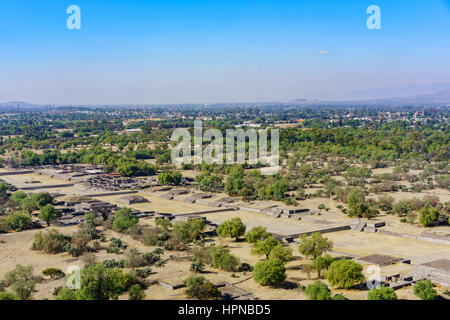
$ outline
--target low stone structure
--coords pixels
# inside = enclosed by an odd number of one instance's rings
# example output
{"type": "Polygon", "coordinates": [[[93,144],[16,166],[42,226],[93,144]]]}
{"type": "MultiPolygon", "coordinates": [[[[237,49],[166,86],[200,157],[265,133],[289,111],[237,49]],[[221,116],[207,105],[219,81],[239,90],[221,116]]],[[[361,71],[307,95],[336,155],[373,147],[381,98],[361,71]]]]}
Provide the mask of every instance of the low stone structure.
{"type": "Polygon", "coordinates": [[[359,263],[360,262],[378,265],[381,266],[385,266],[393,264],[399,262],[403,260],[402,258],[398,258],[386,255],[376,254],[372,254],[372,255],[361,257],[357,259],[359,263]]]}
{"type": "Polygon", "coordinates": [[[112,215],[113,211],[117,210],[117,205],[111,203],[100,201],[92,201],[90,202],[83,202],[75,205],[75,210],[81,212],[91,212],[95,214],[97,216],[106,216],[112,215]]]}
{"type": "Polygon", "coordinates": [[[203,199],[211,198],[212,196],[211,194],[205,193],[195,193],[181,200],[186,203],[196,203],[198,200],[203,199]]]}
{"type": "Polygon", "coordinates": [[[126,195],[128,196],[121,197],[118,201],[125,204],[131,205],[132,204],[147,203],[151,202],[149,200],[139,195],[126,195]]]}
{"type": "Polygon", "coordinates": [[[174,197],[187,194],[189,193],[189,191],[185,189],[174,189],[176,190],[172,190],[166,193],[161,195],[156,195],[164,199],[171,200],[175,199],[174,198],[174,197]]]}
{"type": "Polygon", "coordinates": [[[418,265],[411,273],[411,275],[415,281],[425,279],[429,279],[434,282],[441,286],[450,288],[450,260],[446,259],[441,259],[418,265]]]}
{"type": "Polygon", "coordinates": [[[252,294],[252,293],[242,289],[234,285],[226,283],[221,283],[223,284],[217,284],[216,286],[219,290],[221,293],[224,300],[253,300],[257,298],[252,294]]]}

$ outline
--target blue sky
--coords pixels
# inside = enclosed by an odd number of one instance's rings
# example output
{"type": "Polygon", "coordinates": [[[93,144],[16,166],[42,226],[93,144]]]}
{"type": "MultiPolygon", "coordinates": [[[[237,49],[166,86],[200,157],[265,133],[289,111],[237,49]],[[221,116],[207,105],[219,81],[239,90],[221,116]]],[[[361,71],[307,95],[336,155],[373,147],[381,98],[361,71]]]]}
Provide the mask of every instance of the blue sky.
{"type": "Polygon", "coordinates": [[[450,83],[450,0],[295,0],[224,1],[82,0],[3,0],[0,9],[0,101],[25,101],[35,103],[78,104],[134,103],[139,104],[164,103],[192,103],[287,100],[301,98],[331,99],[356,98],[392,92],[391,88],[412,86],[432,88],[435,83],[450,83]],[[82,30],[67,30],[66,25],[66,8],[73,3],[81,8],[82,30]],[[381,8],[382,30],[370,30],[366,27],[367,7],[374,4],[381,8]]]}

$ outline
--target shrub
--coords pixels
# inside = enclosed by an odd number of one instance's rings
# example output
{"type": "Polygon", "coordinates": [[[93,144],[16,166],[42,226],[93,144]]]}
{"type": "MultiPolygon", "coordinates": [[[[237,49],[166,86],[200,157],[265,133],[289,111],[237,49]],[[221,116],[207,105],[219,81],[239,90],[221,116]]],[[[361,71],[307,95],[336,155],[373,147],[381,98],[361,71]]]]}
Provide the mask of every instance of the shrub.
{"type": "Polygon", "coordinates": [[[310,300],[331,300],[331,292],[327,285],[324,283],[320,281],[315,281],[315,282],[308,285],[305,290],[305,293],[310,300]]]}
{"type": "Polygon", "coordinates": [[[83,261],[84,267],[88,267],[96,264],[97,262],[97,260],[95,254],[88,252],[89,253],[85,253],[81,258],[82,263],[83,261]]]}
{"type": "Polygon", "coordinates": [[[33,267],[31,266],[16,265],[15,269],[12,270],[6,273],[5,278],[5,284],[6,286],[10,286],[15,283],[21,281],[25,281],[32,280],[33,267]]]}
{"type": "Polygon", "coordinates": [[[114,259],[110,259],[112,260],[107,260],[103,261],[103,264],[108,268],[124,268],[125,266],[125,264],[124,260],[117,261],[114,259]]]}
{"type": "Polygon", "coordinates": [[[434,224],[437,220],[439,216],[439,210],[436,208],[430,208],[425,207],[420,210],[419,215],[419,221],[424,227],[428,227],[434,224]]]}
{"type": "Polygon", "coordinates": [[[249,272],[253,270],[253,268],[250,264],[246,263],[241,263],[241,264],[238,269],[239,272],[245,272],[249,271],[249,272]]]}
{"type": "Polygon", "coordinates": [[[338,260],[331,263],[326,274],[326,277],[329,283],[333,286],[338,286],[339,288],[348,289],[359,283],[364,282],[365,278],[362,272],[363,268],[362,265],[355,262],[352,260],[345,259],[341,260],[338,260]]]}
{"type": "Polygon", "coordinates": [[[13,293],[7,292],[0,292],[0,301],[13,300],[17,300],[17,298],[13,293]]]}
{"type": "Polygon", "coordinates": [[[114,219],[112,228],[114,231],[121,232],[128,230],[138,223],[138,217],[132,213],[132,210],[128,208],[123,208],[117,211],[116,211],[114,215],[114,219]]]}
{"type": "Polygon", "coordinates": [[[62,270],[55,268],[48,268],[44,270],[43,269],[42,274],[45,276],[47,276],[53,279],[61,278],[65,276],[65,274],[62,270]]]}
{"type": "Polygon", "coordinates": [[[19,280],[12,285],[12,289],[14,292],[18,300],[30,300],[33,294],[33,293],[37,292],[35,288],[36,284],[36,281],[32,280],[19,280]]]}
{"type": "Polygon", "coordinates": [[[31,228],[33,224],[32,225],[32,220],[30,215],[21,213],[14,213],[7,215],[4,219],[5,228],[8,230],[18,231],[17,232],[31,228]]]}
{"type": "Polygon", "coordinates": [[[136,276],[142,279],[144,279],[148,277],[152,272],[152,269],[148,267],[147,268],[139,269],[135,269],[134,271],[136,272],[136,276]]]}
{"type": "Polygon", "coordinates": [[[416,283],[413,287],[414,294],[418,297],[423,300],[433,300],[437,297],[437,293],[435,289],[432,287],[434,287],[432,282],[428,279],[424,280],[421,280],[416,283]]]}
{"type": "Polygon", "coordinates": [[[254,268],[253,275],[255,281],[260,284],[264,286],[271,285],[271,286],[280,284],[284,282],[286,278],[286,270],[283,262],[275,259],[273,260],[270,259],[265,261],[257,263],[254,268]]]}
{"type": "Polygon", "coordinates": [[[232,255],[229,250],[221,246],[217,246],[219,247],[211,247],[211,256],[212,266],[217,269],[230,272],[235,271],[240,262],[238,258],[232,255]]]}
{"type": "Polygon", "coordinates": [[[219,290],[210,282],[205,280],[203,277],[198,277],[192,276],[186,279],[186,284],[187,288],[185,292],[188,298],[195,298],[201,300],[209,300],[211,299],[216,300],[221,298],[221,294],[219,290]]]}
{"type": "Polygon", "coordinates": [[[49,254],[56,254],[65,251],[67,243],[70,243],[70,238],[62,234],[56,229],[50,229],[45,233],[41,231],[35,234],[33,243],[32,248],[34,250],[42,251],[49,254]]]}
{"type": "Polygon", "coordinates": [[[74,300],[78,300],[77,292],[68,288],[62,287],[58,287],[59,290],[55,290],[53,293],[55,300],[63,300],[67,301],[74,300]]]}
{"type": "Polygon", "coordinates": [[[332,300],[349,300],[342,294],[337,294],[333,296],[332,300]]]}
{"type": "Polygon", "coordinates": [[[397,296],[394,289],[383,286],[379,288],[373,289],[369,291],[368,296],[368,300],[397,300],[397,296]]]}
{"type": "Polygon", "coordinates": [[[199,261],[194,261],[191,263],[190,270],[190,271],[195,272],[201,273],[204,272],[205,268],[205,264],[203,262],[199,261]]]}
{"type": "Polygon", "coordinates": [[[145,297],[145,293],[141,285],[137,284],[131,286],[128,292],[129,296],[129,300],[143,300],[145,297]]]}
{"type": "Polygon", "coordinates": [[[82,255],[86,252],[88,252],[92,250],[89,246],[89,242],[91,239],[90,235],[87,234],[82,232],[76,232],[78,233],[74,234],[72,238],[70,243],[69,243],[65,246],[65,250],[70,254],[75,257],[81,256],[82,255]]]}
{"type": "Polygon", "coordinates": [[[112,253],[119,254],[123,249],[124,251],[127,247],[128,246],[124,244],[121,239],[112,237],[110,240],[110,244],[106,248],[106,252],[108,253],[112,253]]]}
{"type": "Polygon", "coordinates": [[[393,209],[394,198],[391,196],[383,195],[378,198],[378,207],[382,210],[387,212],[393,209]]]}
{"type": "Polygon", "coordinates": [[[175,223],[173,227],[175,234],[180,237],[180,238],[185,244],[190,243],[195,240],[200,238],[203,232],[205,225],[204,219],[196,218],[197,219],[192,219],[188,221],[180,221],[175,223]]]}
{"type": "Polygon", "coordinates": [[[143,256],[137,249],[133,248],[131,249],[125,253],[124,265],[128,268],[135,268],[145,266],[147,263],[143,256]]]}

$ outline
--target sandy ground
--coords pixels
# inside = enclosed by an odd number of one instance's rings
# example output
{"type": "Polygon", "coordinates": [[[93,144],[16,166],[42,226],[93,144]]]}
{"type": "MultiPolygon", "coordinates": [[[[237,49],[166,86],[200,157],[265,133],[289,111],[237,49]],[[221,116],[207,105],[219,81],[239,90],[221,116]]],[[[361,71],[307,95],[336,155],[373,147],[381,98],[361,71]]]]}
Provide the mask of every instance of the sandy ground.
{"type": "MultiPolygon", "coordinates": [[[[450,246],[395,237],[381,234],[360,233],[350,230],[326,234],[334,243],[334,251],[344,254],[363,256],[376,253],[385,254],[412,260],[413,265],[442,258],[450,259],[450,246]]],[[[331,226],[335,224],[349,224],[352,220],[339,212],[336,207],[337,203],[327,198],[316,198],[300,201],[298,207],[317,210],[318,205],[325,204],[331,211],[323,210],[310,218],[329,222],[329,225],[305,221],[295,221],[283,218],[277,219],[261,214],[245,211],[236,211],[205,214],[208,220],[219,223],[236,216],[241,218],[248,228],[260,225],[267,227],[269,231],[282,234],[289,234],[313,230],[317,227],[331,226]]],[[[4,234],[0,235],[0,279],[17,264],[32,265],[37,276],[46,268],[55,267],[65,271],[72,265],[82,266],[82,261],[67,254],[49,255],[30,250],[36,229],[18,233],[4,234]]],[[[304,293],[297,289],[278,289],[261,287],[251,279],[251,273],[243,274],[237,273],[237,278],[228,273],[208,268],[205,277],[215,283],[231,283],[240,282],[238,286],[253,293],[260,299],[306,299],[304,293]]],[[[130,205],[128,206],[143,211],[150,210],[178,214],[212,210],[216,208],[200,204],[190,204],[175,200],[168,200],[160,198],[148,191],[141,191],[140,195],[148,199],[150,203],[130,205]]],[[[171,261],[161,269],[154,268],[155,273],[149,276],[148,280],[164,280],[172,282],[181,282],[190,274],[189,269],[190,263],[186,257],[187,253],[171,252],[167,256],[171,254],[181,257],[171,261]]],[[[397,216],[382,216],[377,219],[387,222],[385,229],[413,234],[419,234],[425,231],[432,231],[439,234],[450,234],[450,226],[429,229],[400,223],[397,216]]],[[[287,281],[297,284],[306,285],[315,280],[316,274],[310,279],[300,270],[300,266],[308,262],[298,254],[296,244],[291,244],[297,259],[287,265],[287,281]]],[[[36,174],[27,175],[7,176],[0,178],[19,186],[35,186],[40,184],[25,183],[36,179],[43,185],[69,183],[65,180],[36,174]]],[[[263,258],[250,255],[251,246],[243,241],[238,243],[221,239],[213,240],[226,245],[243,261],[254,265],[263,258]]],[[[185,299],[183,289],[173,291],[153,284],[146,291],[146,299],[185,299]]],[[[415,194],[399,192],[390,194],[396,199],[419,197],[420,198],[427,194],[437,194],[442,201],[450,201],[450,193],[446,190],[438,189],[415,194]]],[[[64,280],[40,282],[37,287],[39,291],[34,298],[51,297],[53,289],[63,284],[64,280]]],[[[144,246],[129,236],[120,235],[109,230],[104,233],[108,239],[113,236],[122,238],[130,247],[135,247],[144,252],[154,248],[144,246]]],[[[80,195],[92,192],[80,185],[57,189],[42,189],[34,192],[46,191],[80,195]]],[[[368,291],[350,290],[333,290],[334,293],[342,293],[350,299],[366,299],[368,291]]],[[[406,299],[414,299],[412,288],[405,288],[397,291],[399,298],[406,299]]],[[[265,201],[244,204],[253,207],[264,208],[274,204],[284,207],[281,203],[265,201]]],[[[109,255],[102,249],[96,254],[98,261],[115,258],[120,260],[120,255],[109,255]]],[[[121,196],[98,197],[98,199],[126,206],[118,201],[121,196]]],[[[76,231],[77,227],[57,228],[66,235],[76,231]]],[[[384,274],[398,271],[395,266],[383,270],[384,274]]],[[[142,224],[153,224],[151,219],[143,219],[142,224]]],[[[220,194],[206,201],[212,201],[226,195],[220,194]]]]}

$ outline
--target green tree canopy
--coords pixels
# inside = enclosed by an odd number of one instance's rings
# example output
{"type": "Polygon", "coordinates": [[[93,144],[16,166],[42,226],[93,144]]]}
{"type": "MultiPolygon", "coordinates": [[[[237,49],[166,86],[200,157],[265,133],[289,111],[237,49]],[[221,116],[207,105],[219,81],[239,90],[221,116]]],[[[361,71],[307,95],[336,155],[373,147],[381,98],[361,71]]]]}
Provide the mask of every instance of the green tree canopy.
{"type": "Polygon", "coordinates": [[[227,237],[234,238],[237,240],[236,241],[242,236],[245,234],[246,228],[245,224],[243,223],[239,217],[235,217],[220,224],[216,231],[218,235],[222,237],[227,237]]]}
{"type": "Polygon", "coordinates": [[[308,258],[312,258],[314,259],[320,256],[327,251],[332,250],[333,246],[333,242],[324,237],[319,233],[314,233],[310,236],[302,235],[300,238],[300,243],[298,247],[299,252],[308,258]]]}
{"type": "Polygon", "coordinates": [[[326,277],[331,286],[336,286],[343,289],[348,289],[354,286],[354,285],[362,283],[365,279],[365,278],[362,272],[363,268],[361,264],[359,264],[352,260],[346,259],[341,259],[343,260],[338,260],[331,263],[326,274],[326,277]]]}
{"type": "Polygon", "coordinates": [[[284,282],[286,278],[286,269],[283,262],[277,259],[269,259],[262,262],[257,263],[254,268],[253,273],[254,280],[258,283],[264,286],[272,285],[271,286],[280,284],[284,282]]]}

